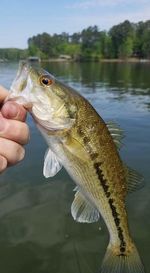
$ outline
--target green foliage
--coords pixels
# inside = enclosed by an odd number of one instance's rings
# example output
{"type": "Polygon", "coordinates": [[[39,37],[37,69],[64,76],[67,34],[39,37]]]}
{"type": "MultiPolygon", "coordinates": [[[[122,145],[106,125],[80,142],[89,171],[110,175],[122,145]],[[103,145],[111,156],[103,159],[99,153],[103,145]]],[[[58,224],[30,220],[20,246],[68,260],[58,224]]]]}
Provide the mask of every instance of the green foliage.
{"type": "Polygon", "coordinates": [[[90,26],[84,29],[79,33],[75,33],[69,36],[69,34],[65,33],[59,34],[61,35],[55,34],[52,36],[46,33],[31,37],[28,42],[29,46],[29,51],[31,51],[33,55],[39,56],[42,52],[46,58],[54,57],[58,57],[63,54],[70,55],[73,59],[88,60],[99,60],[102,58],[120,58],[124,59],[132,57],[140,57],[150,58],[150,21],[146,21],[145,23],[141,22],[134,24],[127,20],[119,24],[112,27],[109,32],[99,30],[98,26],[90,26]]]}
{"type": "Polygon", "coordinates": [[[112,45],[114,57],[118,58],[126,58],[131,56],[133,52],[133,48],[134,32],[134,25],[128,21],[127,20],[122,23],[118,25],[114,26],[110,29],[109,34],[112,40],[112,45]]]}
{"type": "Polygon", "coordinates": [[[6,48],[0,48],[0,59],[3,60],[7,61],[8,60],[14,61],[22,59],[26,59],[28,55],[28,51],[27,49],[25,50],[18,49],[14,48],[10,48],[4,49],[6,48]]]}
{"type": "Polygon", "coordinates": [[[81,32],[81,55],[83,59],[91,60],[97,60],[105,56],[105,52],[107,35],[105,31],[99,31],[97,26],[92,26],[94,27],[89,27],[81,32]]]}
{"type": "Polygon", "coordinates": [[[137,24],[135,37],[134,51],[139,57],[150,58],[150,20],[149,20],[145,22],[140,22],[137,24]]]}
{"type": "Polygon", "coordinates": [[[72,44],[67,43],[65,44],[63,44],[62,51],[64,54],[69,55],[72,57],[74,57],[80,55],[81,49],[80,50],[80,45],[78,44],[70,43],[72,44]]]}
{"type": "Polygon", "coordinates": [[[7,49],[0,49],[0,59],[7,60],[15,60],[24,59],[30,56],[37,56],[42,59],[58,58],[62,55],[67,55],[71,57],[75,60],[99,60],[103,58],[119,58],[124,59],[132,57],[146,58],[150,58],[150,20],[145,22],[140,22],[135,24],[130,22],[127,20],[112,27],[108,32],[99,30],[98,26],[90,26],[84,29],[80,32],[74,33],[70,36],[68,33],[64,32],[60,34],[56,34],[51,35],[45,32],[32,37],[28,39],[28,50],[22,50],[13,48],[7,49]]]}
{"type": "Polygon", "coordinates": [[[148,30],[145,30],[143,37],[144,41],[143,46],[142,44],[142,48],[143,56],[146,58],[150,58],[150,29],[146,29],[148,30]]]}
{"type": "Polygon", "coordinates": [[[127,37],[121,45],[120,44],[118,55],[120,58],[127,58],[132,56],[133,50],[133,39],[131,37],[127,37]]]}

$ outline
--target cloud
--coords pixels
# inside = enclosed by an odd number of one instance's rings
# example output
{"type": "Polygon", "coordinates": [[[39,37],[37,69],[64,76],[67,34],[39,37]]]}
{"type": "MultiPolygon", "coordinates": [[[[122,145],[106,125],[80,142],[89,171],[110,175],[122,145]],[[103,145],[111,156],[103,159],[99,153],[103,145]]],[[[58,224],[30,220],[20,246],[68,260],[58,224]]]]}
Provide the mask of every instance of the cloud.
{"type": "Polygon", "coordinates": [[[115,14],[111,12],[111,9],[104,13],[105,12],[99,12],[99,14],[92,14],[94,13],[86,14],[87,15],[83,14],[82,15],[81,17],[80,14],[75,15],[75,14],[63,19],[61,20],[63,21],[65,27],[67,24],[67,31],[70,33],[81,31],[82,29],[87,27],[91,25],[95,25],[99,26],[100,30],[108,30],[113,26],[122,22],[126,20],[128,20],[131,22],[136,23],[140,21],[143,21],[150,20],[150,7],[146,7],[142,6],[144,7],[139,9],[141,10],[135,10],[137,11],[131,10],[123,10],[120,12],[116,12],[115,14]]]}
{"type": "Polygon", "coordinates": [[[95,25],[99,26],[101,30],[109,30],[112,26],[120,23],[126,20],[135,23],[142,21],[150,20],[150,9],[149,0],[80,0],[82,1],[77,0],[68,6],[69,9],[73,9],[72,13],[66,19],[71,22],[68,25],[68,32],[79,31],[91,25],[95,25]]]}
{"type": "Polygon", "coordinates": [[[109,17],[109,24],[110,22],[112,27],[115,24],[117,24],[124,21],[125,20],[129,20],[131,22],[136,23],[140,21],[143,21],[150,20],[150,6],[148,7],[143,6],[143,8],[139,8],[141,9],[134,11],[135,10],[128,11],[130,10],[125,10],[127,11],[117,13],[116,18],[114,15],[109,17]]]}
{"type": "Polygon", "coordinates": [[[109,7],[121,5],[125,6],[130,5],[134,5],[134,3],[136,8],[138,4],[139,5],[142,5],[149,4],[149,0],[90,0],[81,0],[83,1],[78,1],[73,3],[73,4],[68,5],[67,8],[74,9],[87,9],[99,7],[109,7]]]}

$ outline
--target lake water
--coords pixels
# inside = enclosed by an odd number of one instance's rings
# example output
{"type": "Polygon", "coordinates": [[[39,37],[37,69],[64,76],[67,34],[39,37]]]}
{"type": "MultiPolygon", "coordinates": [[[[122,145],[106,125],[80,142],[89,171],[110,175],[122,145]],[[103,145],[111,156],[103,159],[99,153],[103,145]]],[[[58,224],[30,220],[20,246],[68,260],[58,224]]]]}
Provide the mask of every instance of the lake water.
{"type": "MultiPolygon", "coordinates": [[[[2,273],[93,273],[98,272],[108,243],[108,232],[102,220],[97,223],[91,224],[79,224],[74,221],[70,213],[70,209],[74,193],[73,194],[74,183],[63,168],[54,178],[46,179],[42,176],[43,159],[46,148],[46,144],[35,127],[30,117],[27,118],[31,129],[31,138],[30,142],[26,147],[26,156],[25,160],[15,167],[10,168],[5,173],[0,176],[0,269],[2,273]]],[[[119,123],[125,132],[124,146],[121,150],[121,155],[128,165],[142,173],[145,179],[145,186],[140,190],[128,196],[127,201],[127,206],[129,219],[130,229],[146,268],[147,272],[150,272],[150,261],[149,257],[150,247],[150,138],[150,64],[125,64],[108,63],[110,64],[88,63],[81,64],[57,63],[42,65],[61,80],[78,90],[81,94],[87,98],[105,120],[113,120],[119,123]]],[[[18,64],[8,63],[0,63],[0,83],[9,88],[17,70],[18,64]]]]}

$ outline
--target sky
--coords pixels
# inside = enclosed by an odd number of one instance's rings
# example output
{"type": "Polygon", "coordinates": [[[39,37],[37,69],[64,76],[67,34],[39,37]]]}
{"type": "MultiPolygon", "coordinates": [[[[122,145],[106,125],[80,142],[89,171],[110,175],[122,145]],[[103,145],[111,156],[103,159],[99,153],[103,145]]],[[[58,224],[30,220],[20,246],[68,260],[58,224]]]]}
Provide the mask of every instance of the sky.
{"type": "Polygon", "coordinates": [[[70,34],[75,32],[79,32],[84,28],[90,26],[97,25],[100,30],[109,30],[114,25],[122,22],[127,19],[135,23],[141,21],[145,21],[150,19],[150,0],[67,0],[21,0],[0,0],[0,48],[10,47],[23,48],[27,48],[27,42],[28,38],[41,33],[46,32],[50,34],[66,32],[70,34]]]}

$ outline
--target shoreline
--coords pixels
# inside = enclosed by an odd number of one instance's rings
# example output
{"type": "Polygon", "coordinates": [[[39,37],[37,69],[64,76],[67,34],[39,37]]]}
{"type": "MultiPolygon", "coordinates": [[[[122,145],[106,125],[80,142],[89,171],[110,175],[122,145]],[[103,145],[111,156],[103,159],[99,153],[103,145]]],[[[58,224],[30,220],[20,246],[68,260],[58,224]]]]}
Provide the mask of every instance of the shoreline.
{"type": "Polygon", "coordinates": [[[47,63],[54,62],[72,62],[76,63],[74,62],[81,63],[87,62],[104,63],[150,63],[150,59],[141,59],[135,58],[119,59],[108,59],[92,60],[81,60],[83,61],[79,60],[69,59],[53,58],[48,58],[50,59],[41,60],[41,62],[49,62],[47,63]]]}
{"type": "Polygon", "coordinates": [[[87,63],[85,62],[92,63],[150,63],[150,59],[141,59],[135,58],[119,59],[108,59],[90,60],[76,60],[72,59],[54,58],[48,58],[50,59],[33,60],[25,60],[19,59],[21,60],[4,60],[0,59],[0,63],[16,62],[23,61],[28,61],[32,63],[36,62],[38,63],[42,62],[43,63],[59,62],[61,63],[65,62],[70,63],[87,63]]]}

